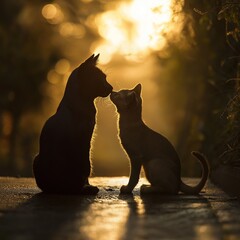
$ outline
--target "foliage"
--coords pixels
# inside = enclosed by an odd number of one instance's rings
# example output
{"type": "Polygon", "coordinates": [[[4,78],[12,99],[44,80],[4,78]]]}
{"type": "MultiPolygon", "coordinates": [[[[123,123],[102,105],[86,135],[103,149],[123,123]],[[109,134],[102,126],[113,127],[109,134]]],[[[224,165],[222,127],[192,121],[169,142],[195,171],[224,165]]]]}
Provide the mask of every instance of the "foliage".
{"type": "Polygon", "coordinates": [[[165,66],[172,76],[171,77],[169,95],[174,97],[169,98],[169,103],[170,109],[181,113],[179,119],[176,123],[176,147],[183,161],[183,169],[187,169],[183,174],[193,176],[198,168],[189,157],[189,152],[194,149],[198,149],[206,154],[211,163],[212,167],[216,167],[221,162],[238,165],[240,161],[239,151],[240,147],[239,116],[239,85],[240,68],[239,62],[240,38],[240,18],[239,3],[231,1],[185,0],[184,10],[185,14],[185,26],[182,32],[182,37],[184,44],[179,44],[169,43],[169,58],[163,58],[160,52],[160,62],[165,66]]]}
{"type": "Polygon", "coordinates": [[[237,65],[235,71],[235,75],[228,79],[227,84],[231,83],[232,86],[231,97],[229,101],[223,114],[226,122],[222,137],[222,138],[226,140],[222,143],[226,146],[223,146],[224,151],[219,157],[220,162],[225,164],[229,164],[236,167],[240,167],[240,113],[239,109],[240,105],[240,58],[240,3],[238,2],[226,0],[222,4],[220,11],[218,13],[218,20],[224,19],[226,26],[226,40],[229,46],[230,46],[234,53],[230,60],[231,61],[233,60],[237,62],[237,65]]]}
{"type": "Polygon", "coordinates": [[[45,80],[46,72],[56,57],[53,48],[47,38],[51,33],[49,27],[43,22],[39,16],[41,13],[40,9],[42,5],[41,1],[28,2],[27,0],[23,1],[11,1],[5,1],[1,4],[0,25],[0,41],[1,49],[0,56],[1,60],[0,73],[0,123],[1,143],[9,150],[3,154],[1,151],[1,158],[5,157],[8,164],[8,168],[12,171],[16,166],[16,151],[20,125],[21,117],[29,111],[35,111],[40,108],[43,96],[41,86],[45,80]],[[5,126],[6,124],[9,126],[7,131],[5,126]]]}
{"type": "Polygon", "coordinates": [[[221,163],[228,164],[235,166],[240,166],[240,143],[239,139],[240,133],[239,117],[240,95],[239,83],[240,69],[239,65],[240,51],[240,47],[239,43],[240,39],[240,3],[233,1],[201,1],[201,4],[195,6],[194,10],[198,14],[199,24],[195,29],[197,35],[196,40],[200,46],[201,51],[207,46],[204,57],[209,56],[207,63],[205,66],[205,71],[209,84],[206,89],[205,114],[205,122],[203,130],[205,138],[202,144],[202,150],[207,153],[213,167],[221,163]]]}

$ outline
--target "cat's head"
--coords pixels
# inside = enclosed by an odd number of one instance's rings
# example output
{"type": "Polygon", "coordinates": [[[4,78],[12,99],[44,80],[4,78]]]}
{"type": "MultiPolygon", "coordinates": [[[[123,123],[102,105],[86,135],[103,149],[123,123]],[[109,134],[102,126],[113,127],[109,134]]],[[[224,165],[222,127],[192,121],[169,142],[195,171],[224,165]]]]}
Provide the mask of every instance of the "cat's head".
{"type": "Polygon", "coordinates": [[[90,57],[72,72],[68,80],[67,86],[67,90],[71,93],[69,94],[75,94],[80,95],[78,94],[83,94],[89,97],[89,98],[104,97],[108,96],[112,91],[112,86],[107,82],[106,78],[106,74],[103,73],[96,65],[97,65],[97,61],[99,57],[99,54],[95,56],[94,54],[90,57]]]}
{"type": "Polygon", "coordinates": [[[111,101],[115,104],[116,107],[118,112],[120,113],[128,111],[136,111],[136,110],[141,112],[142,105],[141,92],[141,84],[137,84],[133,89],[125,89],[118,91],[120,92],[115,92],[113,91],[110,96],[111,101]]]}

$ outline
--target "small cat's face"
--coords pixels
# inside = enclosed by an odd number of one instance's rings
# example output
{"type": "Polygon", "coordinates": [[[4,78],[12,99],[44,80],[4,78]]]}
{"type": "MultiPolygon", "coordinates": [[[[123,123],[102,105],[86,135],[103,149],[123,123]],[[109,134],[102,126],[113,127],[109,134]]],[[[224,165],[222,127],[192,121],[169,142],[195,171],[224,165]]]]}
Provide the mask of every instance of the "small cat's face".
{"type": "Polygon", "coordinates": [[[117,108],[118,112],[121,112],[127,110],[136,108],[141,106],[141,84],[138,84],[134,89],[128,90],[120,90],[119,92],[115,92],[113,91],[110,96],[111,101],[114,103],[117,108]]]}

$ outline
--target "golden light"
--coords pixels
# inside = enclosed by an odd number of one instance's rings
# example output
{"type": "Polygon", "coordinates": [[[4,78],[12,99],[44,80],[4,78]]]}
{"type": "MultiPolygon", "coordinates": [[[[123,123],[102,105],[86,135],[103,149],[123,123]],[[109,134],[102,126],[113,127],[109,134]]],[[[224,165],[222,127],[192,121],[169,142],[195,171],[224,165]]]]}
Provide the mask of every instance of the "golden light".
{"type": "MultiPolygon", "coordinates": [[[[95,202],[88,207],[83,213],[80,223],[78,223],[79,229],[84,239],[96,239],[100,240],[111,239],[125,239],[126,233],[126,228],[130,218],[131,220],[133,215],[139,215],[139,217],[144,216],[145,212],[144,205],[140,196],[135,196],[132,198],[128,197],[121,199],[121,197],[114,197],[110,199],[106,197],[101,198],[100,202],[95,202]],[[136,212],[133,210],[136,205],[136,212]],[[98,223],[101,222],[101,224],[98,223]]],[[[128,181],[128,177],[119,177],[115,178],[112,178],[110,182],[108,178],[91,178],[91,184],[95,185],[99,185],[100,181],[102,186],[108,186],[109,188],[116,189],[116,186],[120,186],[128,181]]],[[[141,179],[137,186],[138,188],[143,184],[147,183],[145,179],[141,179]]],[[[140,218],[136,220],[140,220],[140,218]]]]}
{"type": "Polygon", "coordinates": [[[124,234],[126,221],[127,221],[130,211],[128,207],[126,202],[122,201],[121,200],[121,204],[117,204],[118,201],[103,199],[101,202],[101,208],[97,207],[97,205],[93,204],[89,207],[88,211],[83,216],[82,221],[79,228],[79,232],[86,236],[86,239],[96,239],[100,240],[111,239],[120,239],[124,234]],[[105,216],[110,216],[107,220],[105,216]],[[89,214],[89,212],[93,213],[95,214],[89,214]],[[117,206],[117,211],[115,210],[117,206]],[[101,222],[101,224],[98,223],[101,222]]]}
{"type": "Polygon", "coordinates": [[[63,75],[67,73],[69,70],[70,72],[70,68],[71,66],[68,60],[66,59],[61,59],[56,63],[55,67],[55,71],[59,74],[62,74],[63,75]]]}
{"type": "Polygon", "coordinates": [[[69,37],[74,36],[72,37],[80,38],[84,37],[85,33],[86,32],[84,27],[82,25],[78,24],[74,24],[70,22],[65,22],[61,24],[59,30],[60,34],[64,37],[69,37]]]}
{"type": "Polygon", "coordinates": [[[12,130],[12,118],[10,114],[6,112],[2,115],[2,132],[4,136],[9,136],[11,134],[12,130]]]}
{"type": "Polygon", "coordinates": [[[181,29],[181,22],[177,16],[176,18],[175,10],[179,11],[183,5],[183,1],[169,0],[153,0],[149,1],[143,0],[131,0],[133,1],[119,2],[115,9],[98,14],[95,18],[95,24],[100,35],[103,39],[102,43],[93,44],[92,51],[104,53],[101,56],[102,63],[108,63],[114,54],[120,54],[131,60],[136,60],[149,54],[150,52],[160,50],[166,46],[167,41],[166,37],[169,32],[172,31],[180,33],[181,29]]]}
{"type": "Polygon", "coordinates": [[[54,85],[58,84],[62,82],[64,82],[66,75],[68,75],[71,69],[71,67],[70,62],[66,59],[61,59],[55,64],[55,68],[50,70],[47,75],[47,78],[48,82],[54,85]]]}
{"type": "Polygon", "coordinates": [[[59,83],[61,80],[61,76],[54,70],[50,70],[47,75],[47,78],[48,82],[54,85],[59,83]]]}
{"type": "Polygon", "coordinates": [[[216,236],[216,228],[214,226],[210,225],[200,225],[195,227],[196,236],[198,236],[204,239],[214,239],[214,236],[216,236]]]}
{"type": "Polygon", "coordinates": [[[42,14],[45,19],[50,23],[53,24],[57,24],[61,22],[62,21],[63,21],[64,16],[59,5],[57,4],[46,4],[42,9],[42,14]]]}

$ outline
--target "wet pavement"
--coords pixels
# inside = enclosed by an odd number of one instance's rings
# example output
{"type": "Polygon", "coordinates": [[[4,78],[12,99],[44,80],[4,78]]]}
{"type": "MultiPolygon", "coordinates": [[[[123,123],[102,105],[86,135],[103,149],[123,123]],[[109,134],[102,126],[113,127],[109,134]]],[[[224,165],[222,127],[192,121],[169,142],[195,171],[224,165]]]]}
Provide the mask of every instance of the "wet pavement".
{"type": "MultiPolygon", "coordinates": [[[[127,178],[91,178],[91,183],[100,187],[100,193],[96,196],[74,196],[48,195],[42,194],[35,184],[34,179],[30,178],[0,178],[0,240],[54,239],[105,240],[126,240],[159,239],[168,240],[172,239],[221,240],[235,240],[240,239],[240,203],[238,199],[228,196],[209,182],[203,192],[198,196],[188,196],[184,195],[172,196],[156,196],[140,197],[139,192],[140,184],[144,183],[143,178],[134,192],[132,196],[119,196],[119,187],[123,184],[127,184],[127,178]]],[[[185,179],[185,182],[193,185],[198,179],[185,179]]]]}

